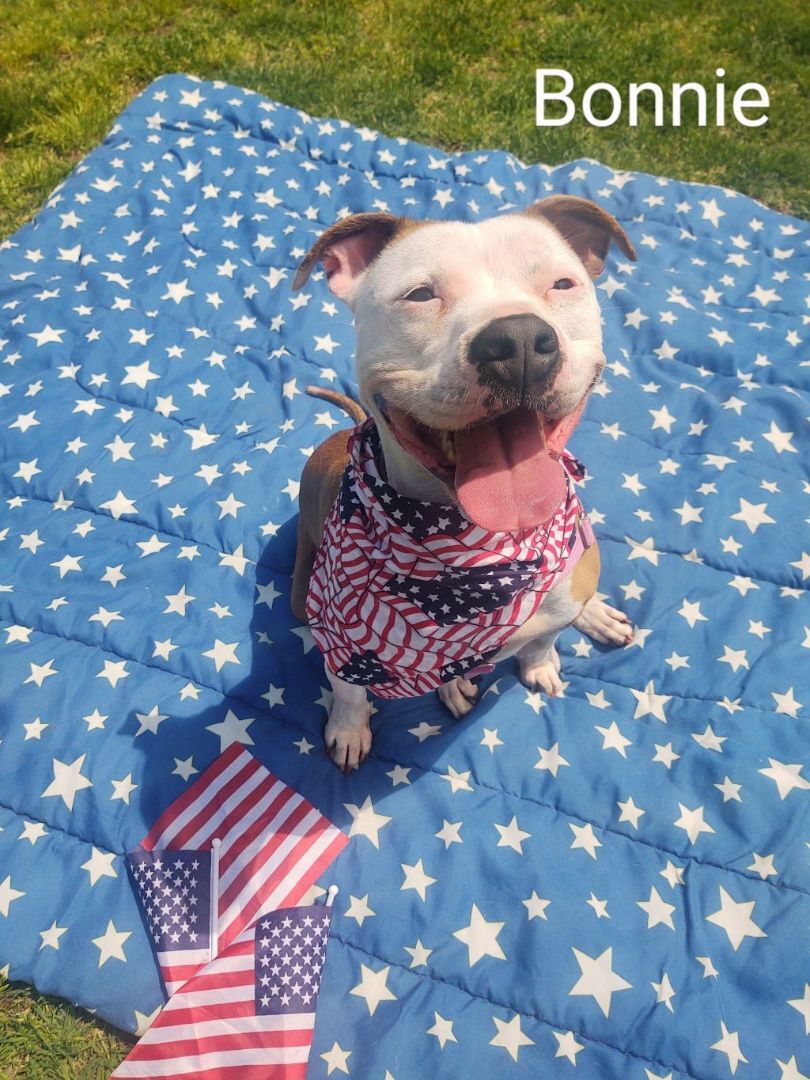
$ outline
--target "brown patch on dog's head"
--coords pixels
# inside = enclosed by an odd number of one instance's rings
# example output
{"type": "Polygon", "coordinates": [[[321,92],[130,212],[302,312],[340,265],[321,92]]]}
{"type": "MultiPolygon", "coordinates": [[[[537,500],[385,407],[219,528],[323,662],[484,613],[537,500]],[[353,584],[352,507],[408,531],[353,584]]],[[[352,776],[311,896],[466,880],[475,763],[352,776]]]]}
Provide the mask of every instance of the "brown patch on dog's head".
{"type": "Polygon", "coordinates": [[[295,291],[303,286],[318,263],[322,262],[332,292],[343,300],[347,300],[357,279],[389,244],[410,232],[429,223],[386,213],[359,213],[343,219],[326,229],[313,245],[297,269],[292,286],[295,291]]]}
{"type": "Polygon", "coordinates": [[[541,218],[553,226],[576,252],[592,279],[598,277],[602,271],[611,242],[615,242],[629,259],[636,261],[636,252],[627,235],[617,220],[600,206],[590,200],[573,196],[549,196],[520,212],[529,216],[541,218]]]}

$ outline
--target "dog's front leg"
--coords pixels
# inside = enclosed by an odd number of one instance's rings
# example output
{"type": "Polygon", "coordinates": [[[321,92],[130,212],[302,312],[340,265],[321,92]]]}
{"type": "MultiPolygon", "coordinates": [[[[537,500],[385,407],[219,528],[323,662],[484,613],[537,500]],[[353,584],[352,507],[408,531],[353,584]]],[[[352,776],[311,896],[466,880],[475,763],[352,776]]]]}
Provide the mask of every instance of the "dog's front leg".
{"type": "Polygon", "coordinates": [[[561,692],[563,688],[560,676],[560,661],[555,644],[560,631],[556,629],[545,634],[538,635],[521,648],[517,654],[521,680],[526,687],[533,690],[542,690],[550,696],[555,696],[561,692]]]}
{"type": "Polygon", "coordinates": [[[628,616],[623,612],[609,605],[594,595],[584,605],[582,610],[573,623],[574,627],[600,643],[624,646],[631,644],[634,631],[628,616]]]}
{"type": "Polygon", "coordinates": [[[369,723],[371,708],[364,688],[347,682],[327,670],[327,674],[333,691],[333,702],[325,729],[324,736],[326,747],[334,763],[345,773],[359,766],[370,751],[372,739],[369,723]]]}
{"type": "Polygon", "coordinates": [[[478,691],[477,686],[469,679],[462,677],[457,677],[437,688],[437,692],[440,699],[450,711],[454,717],[458,719],[468,714],[474,706],[478,691]]]}

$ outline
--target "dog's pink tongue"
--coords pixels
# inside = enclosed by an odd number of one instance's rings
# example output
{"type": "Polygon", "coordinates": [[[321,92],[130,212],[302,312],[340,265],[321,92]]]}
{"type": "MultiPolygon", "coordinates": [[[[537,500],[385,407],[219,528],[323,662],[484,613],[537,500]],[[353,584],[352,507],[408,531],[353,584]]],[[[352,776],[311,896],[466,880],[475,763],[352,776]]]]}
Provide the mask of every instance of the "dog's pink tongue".
{"type": "Polygon", "coordinates": [[[455,434],[456,469],[455,488],[460,505],[469,519],[490,531],[516,531],[541,525],[551,518],[565,495],[565,475],[562,466],[548,454],[539,415],[527,409],[520,409],[479,427],[455,434]]]}

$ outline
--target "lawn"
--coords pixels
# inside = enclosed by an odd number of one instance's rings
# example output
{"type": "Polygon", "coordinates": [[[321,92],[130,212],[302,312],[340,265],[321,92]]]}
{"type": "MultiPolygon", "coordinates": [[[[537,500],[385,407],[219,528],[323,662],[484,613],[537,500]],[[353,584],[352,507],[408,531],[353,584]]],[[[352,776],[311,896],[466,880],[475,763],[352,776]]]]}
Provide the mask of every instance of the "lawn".
{"type": "Polygon", "coordinates": [[[94,1021],[86,1011],[70,1008],[58,999],[37,994],[18,984],[5,983],[0,975],[0,1079],[5,1080],[106,1080],[128,1051],[130,1044],[119,1038],[111,1027],[94,1021]]]}
{"type": "MultiPolygon", "coordinates": [[[[34,213],[50,191],[101,138],[131,97],[162,72],[184,71],[248,86],[318,115],[334,116],[448,148],[503,147],[527,161],[559,162],[586,155],[623,169],[637,169],[736,188],[782,210],[810,217],[810,146],[806,120],[808,5],[797,0],[729,4],[696,0],[598,0],[576,3],[571,0],[454,0],[442,5],[426,0],[298,0],[198,0],[3,0],[0,42],[0,237],[8,234],[34,213]],[[534,126],[534,68],[567,67],[581,88],[603,79],[621,88],[631,81],[697,81],[712,88],[715,68],[724,67],[729,89],[751,79],[765,84],[772,100],[767,126],[750,130],[736,126],[697,128],[688,109],[683,127],[656,129],[644,114],[638,127],[589,128],[581,119],[564,128],[539,129],[534,126]]],[[[0,1078],[105,1077],[128,1046],[83,1014],[3,982],[0,976],[0,1078]]]]}
{"type": "Polygon", "coordinates": [[[810,9],[799,0],[728,4],[695,0],[590,0],[457,0],[440,6],[429,0],[301,0],[294,4],[265,0],[127,0],[4,0],[0,54],[0,234],[6,235],[28,217],[79,159],[103,137],[116,113],[156,75],[176,70],[246,85],[318,115],[333,115],[449,148],[505,147],[524,159],[554,163],[589,155],[621,168],[638,169],[735,187],[780,209],[810,215],[810,142],[806,133],[806,80],[810,9]],[[568,68],[582,87],[604,79],[621,88],[631,81],[699,81],[712,88],[715,68],[722,65],[730,89],[750,79],[764,83],[771,97],[770,121],[764,128],[694,127],[689,113],[682,128],[656,129],[647,115],[637,127],[590,128],[580,119],[560,129],[534,127],[534,69],[538,66],[568,68]]]}

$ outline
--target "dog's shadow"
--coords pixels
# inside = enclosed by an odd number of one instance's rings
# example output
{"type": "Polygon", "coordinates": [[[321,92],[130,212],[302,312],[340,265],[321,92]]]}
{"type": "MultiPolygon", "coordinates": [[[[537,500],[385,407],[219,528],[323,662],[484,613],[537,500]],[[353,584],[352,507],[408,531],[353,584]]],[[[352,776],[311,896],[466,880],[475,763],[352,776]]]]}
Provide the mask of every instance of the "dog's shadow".
{"type": "MultiPolygon", "coordinates": [[[[364,764],[344,775],[330,759],[322,738],[331,697],[321,655],[307,627],[301,625],[292,614],[289,601],[298,516],[289,519],[267,543],[255,568],[256,588],[248,639],[239,642],[240,671],[248,670],[239,681],[225,684],[222,693],[213,688],[201,688],[196,701],[181,691],[181,706],[176,709],[177,696],[161,703],[160,712],[170,714],[156,738],[147,732],[134,740],[135,751],[145,755],[138,791],[142,821],[152,822],[232,740],[241,741],[274,773],[327,813],[370,796],[375,806],[396,791],[400,783],[412,784],[430,772],[448,772],[442,761],[459,741],[485,739],[488,713],[513,692],[522,703],[515,660],[507,660],[478,680],[479,692],[473,711],[463,719],[455,719],[434,693],[396,701],[371,698],[373,746],[364,764]]],[[[194,684],[194,674],[178,675],[179,682],[194,684]]],[[[137,726],[134,709],[127,730],[137,726]]],[[[134,835],[128,838],[133,847],[142,837],[134,835]]],[[[503,727],[504,709],[500,708],[498,721],[503,727]]]]}

